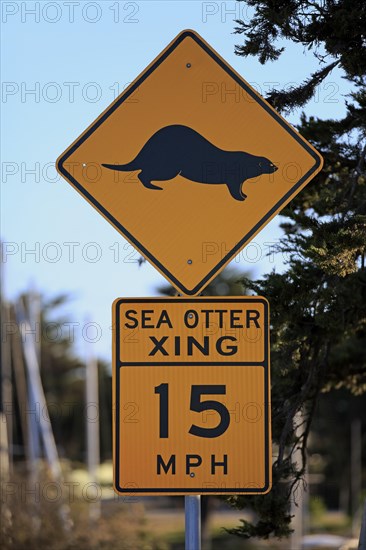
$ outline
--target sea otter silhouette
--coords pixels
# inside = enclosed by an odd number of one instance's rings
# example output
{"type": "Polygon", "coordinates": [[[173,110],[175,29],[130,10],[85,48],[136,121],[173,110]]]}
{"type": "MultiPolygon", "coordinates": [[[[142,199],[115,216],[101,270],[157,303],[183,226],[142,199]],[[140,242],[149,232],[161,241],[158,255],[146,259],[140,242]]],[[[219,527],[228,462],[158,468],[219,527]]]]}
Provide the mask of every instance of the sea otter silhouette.
{"type": "Polygon", "coordinates": [[[208,184],[226,184],[232,197],[239,201],[244,201],[247,197],[242,191],[242,185],[245,180],[264,174],[269,174],[274,172],[278,169],[269,159],[239,151],[225,151],[215,146],[193,129],[182,125],[171,125],[162,128],[152,135],[140,151],[134,160],[126,164],[101,164],[106,168],[119,171],[128,171],[141,170],[138,177],[145,187],[150,189],[161,190],[162,188],[155,185],[151,182],[169,180],[179,175],[194,182],[208,184]]]}

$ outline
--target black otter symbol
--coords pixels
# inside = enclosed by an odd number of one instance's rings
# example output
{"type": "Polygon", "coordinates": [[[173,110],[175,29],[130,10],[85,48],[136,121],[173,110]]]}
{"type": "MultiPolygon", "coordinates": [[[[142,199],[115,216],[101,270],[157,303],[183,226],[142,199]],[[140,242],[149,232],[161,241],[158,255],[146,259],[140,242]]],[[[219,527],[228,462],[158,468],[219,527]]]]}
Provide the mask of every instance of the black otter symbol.
{"type": "Polygon", "coordinates": [[[233,198],[240,201],[244,201],[246,197],[241,188],[244,181],[262,174],[269,174],[274,172],[278,169],[270,160],[264,157],[255,156],[245,152],[237,151],[225,151],[215,146],[193,129],[182,125],[170,125],[159,130],[148,140],[134,160],[124,165],[102,164],[105,168],[121,171],[127,171],[142,170],[137,176],[146,188],[158,190],[163,189],[150,182],[169,180],[180,175],[194,182],[208,184],[226,184],[233,198]]]}

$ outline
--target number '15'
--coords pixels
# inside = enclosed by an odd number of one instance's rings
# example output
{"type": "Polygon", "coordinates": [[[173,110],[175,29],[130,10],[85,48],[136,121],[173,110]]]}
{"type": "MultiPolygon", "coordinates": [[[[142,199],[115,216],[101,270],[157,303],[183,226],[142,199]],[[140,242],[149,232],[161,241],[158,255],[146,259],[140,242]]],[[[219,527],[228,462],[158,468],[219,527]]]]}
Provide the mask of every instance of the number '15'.
{"type": "MultiPolygon", "coordinates": [[[[190,434],[200,437],[212,438],[220,436],[228,429],[230,422],[230,415],[228,410],[225,405],[218,401],[210,399],[201,401],[201,395],[226,395],[226,385],[192,385],[191,389],[190,410],[200,413],[204,411],[213,410],[219,414],[220,418],[219,424],[213,428],[205,428],[193,424],[189,430],[190,434]]],[[[160,417],[159,438],[169,438],[169,383],[163,383],[155,388],[155,393],[160,396],[159,402],[160,406],[159,417],[160,417]]]]}

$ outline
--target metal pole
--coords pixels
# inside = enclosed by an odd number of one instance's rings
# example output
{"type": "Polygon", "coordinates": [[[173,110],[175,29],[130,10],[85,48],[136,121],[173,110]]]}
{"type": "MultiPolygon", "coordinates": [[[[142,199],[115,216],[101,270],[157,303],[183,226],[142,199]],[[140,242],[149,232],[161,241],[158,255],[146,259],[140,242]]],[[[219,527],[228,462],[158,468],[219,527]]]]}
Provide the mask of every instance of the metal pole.
{"type": "MultiPolygon", "coordinates": [[[[292,491],[291,506],[291,513],[292,517],[291,525],[293,532],[291,535],[291,549],[297,549],[302,547],[303,527],[304,499],[304,493],[305,489],[304,485],[300,482],[297,487],[297,489],[292,491]]],[[[300,426],[303,420],[303,415],[301,411],[298,411],[295,416],[294,421],[297,426],[295,434],[296,438],[301,436],[301,430],[300,426]]],[[[297,446],[292,456],[293,463],[302,464],[302,457],[300,448],[297,446]]]]}
{"type": "Polygon", "coordinates": [[[200,495],[194,495],[190,496],[185,496],[185,550],[201,550],[201,523],[200,510],[201,504],[200,499],[200,495]]]}
{"type": "Polygon", "coordinates": [[[362,519],[360,535],[359,541],[358,550],[366,550],[366,501],[365,499],[363,515],[362,519]]]}
{"type": "Polygon", "coordinates": [[[362,484],[362,437],[361,422],[360,418],[352,419],[351,428],[351,506],[352,528],[352,533],[353,537],[356,537],[358,533],[360,501],[360,495],[362,484]]]}
{"type": "MultiPolygon", "coordinates": [[[[92,348],[93,343],[87,343],[86,374],[85,396],[86,398],[86,422],[87,456],[87,462],[89,477],[90,481],[95,484],[97,480],[97,471],[100,461],[100,448],[99,419],[99,400],[98,377],[98,363],[92,348]]],[[[89,518],[91,522],[99,519],[101,515],[101,503],[99,499],[89,503],[89,518]]]]}
{"type": "MultiPolygon", "coordinates": [[[[31,387],[32,381],[28,379],[28,400],[29,408],[27,411],[29,421],[28,424],[29,432],[28,437],[31,462],[31,483],[34,484],[39,481],[38,476],[39,462],[42,453],[41,444],[41,433],[38,419],[40,415],[39,411],[40,403],[35,401],[35,397],[31,387]]],[[[32,339],[38,365],[40,368],[40,307],[40,296],[33,292],[27,294],[25,306],[28,313],[27,314],[31,331],[23,338],[30,338],[32,339]]]]}
{"type": "Polygon", "coordinates": [[[8,454],[6,462],[9,469],[8,473],[12,472],[13,458],[13,424],[14,412],[12,374],[11,342],[10,335],[6,333],[6,327],[11,327],[10,318],[10,305],[4,301],[5,302],[1,302],[1,317],[3,321],[1,328],[2,344],[1,348],[0,369],[1,384],[0,397],[0,411],[4,414],[6,431],[7,451],[8,454]]]}

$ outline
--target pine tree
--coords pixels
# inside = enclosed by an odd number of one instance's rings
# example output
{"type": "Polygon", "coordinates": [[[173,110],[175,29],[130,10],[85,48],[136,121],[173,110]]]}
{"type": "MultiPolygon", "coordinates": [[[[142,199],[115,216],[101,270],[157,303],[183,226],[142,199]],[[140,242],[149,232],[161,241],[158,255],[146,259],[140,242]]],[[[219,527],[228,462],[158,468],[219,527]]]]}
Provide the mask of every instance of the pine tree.
{"type": "Polygon", "coordinates": [[[273,468],[273,489],[268,495],[255,497],[231,497],[230,502],[238,508],[249,507],[257,513],[257,523],[245,522],[231,532],[244,537],[287,536],[291,531],[290,499],[295,498],[305,472],[307,444],[315,409],[321,393],[343,388],[357,395],[366,391],[366,157],[366,3],[362,0],[245,0],[255,13],[248,23],[238,19],[235,32],[243,36],[243,44],[236,46],[236,54],[243,56],[256,55],[262,64],[277,60],[283,52],[287,41],[295,42],[312,51],[319,63],[319,70],[304,79],[303,83],[289,90],[275,90],[266,98],[276,109],[285,113],[304,106],[335,67],[340,67],[353,90],[346,101],[347,114],[342,120],[323,120],[302,114],[297,130],[323,154],[325,162],[323,170],[281,213],[285,218],[281,225],[284,233],[277,250],[288,258],[284,273],[271,272],[258,281],[243,280],[245,286],[256,293],[267,297],[271,303],[272,422],[273,438],[276,450],[276,458],[273,468]],[[295,448],[301,448],[302,464],[294,462],[295,448]]]}

